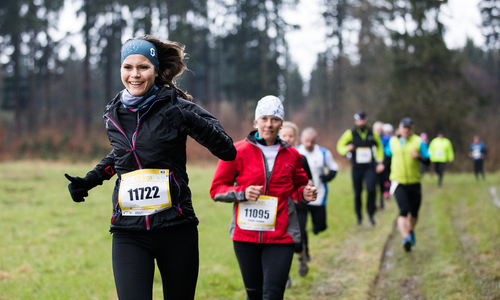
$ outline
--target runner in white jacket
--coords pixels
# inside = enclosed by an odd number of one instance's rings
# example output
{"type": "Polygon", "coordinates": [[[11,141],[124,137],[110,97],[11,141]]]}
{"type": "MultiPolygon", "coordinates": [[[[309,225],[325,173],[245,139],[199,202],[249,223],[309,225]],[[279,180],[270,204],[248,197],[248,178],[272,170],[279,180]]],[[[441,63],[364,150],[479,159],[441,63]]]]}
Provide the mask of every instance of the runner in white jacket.
{"type": "MultiPolygon", "coordinates": [[[[302,144],[297,147],[298,152],[306,157],[310,168],[314,185],[317,189],[318,193],[316,200],[308,203],[307,208],[308,211],[311,215],[313,227],[313,233],[317,234],[327,229],[326,214],[326,206],[328,190],[327,183],[335,177],[338,170],[338,166],[333,157],[332,153],[327,149],[316,144],[317,131],[310,127],[303,130],[301,136],[301,142],[302,144]]],[[[306,243],[306,255],[309,257],[307,245],[306,243]]]]}

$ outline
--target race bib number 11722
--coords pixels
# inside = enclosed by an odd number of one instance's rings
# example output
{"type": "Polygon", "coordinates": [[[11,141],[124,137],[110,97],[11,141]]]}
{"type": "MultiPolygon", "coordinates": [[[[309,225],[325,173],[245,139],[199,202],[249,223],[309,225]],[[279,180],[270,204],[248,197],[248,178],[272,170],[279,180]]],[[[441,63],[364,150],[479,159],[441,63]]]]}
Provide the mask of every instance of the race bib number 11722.
{"type": "Polygon", "coordinates": [[[119,201],[122,211],[122,215],[127,216],[133,216],[150,215],[161,211],[171,207],[171,202],[169,188],[169,170],[149,169],[143,169],[127,173],[122,175],[119,193],[119,201]]]}

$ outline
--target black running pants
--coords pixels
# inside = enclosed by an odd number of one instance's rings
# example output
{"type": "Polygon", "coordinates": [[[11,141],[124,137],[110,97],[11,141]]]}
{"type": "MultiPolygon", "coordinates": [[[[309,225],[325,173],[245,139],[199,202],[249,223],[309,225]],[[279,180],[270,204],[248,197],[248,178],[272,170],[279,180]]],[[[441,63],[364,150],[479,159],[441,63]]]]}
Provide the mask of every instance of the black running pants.
{"type": "Polygon", "coordinates": [[[354,199],[355,203],[355,211],[358,219],[361,220],[362,218],[362,199],[361,199],[363,187],[363,181],[365,182],[367,193],[367,201],[366,206],[369,217],[374,215],[375,211],[376,187],[376,172],[374,167],[370,167],[368,168],[352,168],[352,175],[353,185],[355,197],[354,199]]]}
{"type": "Polygon", "coordinates": [[[483,179],[485,178],[485,175],[483,167],[483,159],[475,159],[474,162],[474,171],[476,179],[478,179],[479,175],[480,174],[481,174],[483,179]]]}
{"type": "Polygon", "coordinates": [[[113,231],[112,258],[116,289],[120,300],[140,300],[144,299],[151,300],[153,296],[153,283],[155,268],[155,260],[160,272],[163,286],[164,299],[183,300],[190,300],[194,299],[199,267],[198,234],[197,225],[193,224],[179,225],[151,231],[131,231],[117,230],[113,231]]]}
{"type": "Polygon", "coordinates": [[[421,184],[420,183],[416,184],[405,185],[399,184],[396,189],[394,194],[400,211],[399,215],[405,217],[410,213],[413,217],[417,218],[421,204],[421,184]]]}
{"type": "Polygon", "coordinates": [[[438,176],[438,186],[440,186],[442,185],[442,181],[445,167],[446,163],[442,162],[436,162],[434,163],[435,171],[438,176]]]}
{"type": "Polygon", "coordinates": [[[263,244],[235,241],[233,243],[235,252],[240,268],[247,295],[247,300],[283,300],[287,280],[291,266],[294,252],[294,244],[290,243],[284,244],[263,244]]]}

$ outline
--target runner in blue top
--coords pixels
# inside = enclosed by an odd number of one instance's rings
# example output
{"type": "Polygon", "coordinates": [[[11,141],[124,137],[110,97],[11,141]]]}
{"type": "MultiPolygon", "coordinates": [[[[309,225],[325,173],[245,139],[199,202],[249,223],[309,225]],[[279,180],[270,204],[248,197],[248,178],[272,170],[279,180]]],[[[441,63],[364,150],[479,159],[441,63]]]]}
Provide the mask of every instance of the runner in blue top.
{"type": "Polygon", "coordinates": [[[476,179],[477,180],[479,180],[479,174],[480,172],[484,181],[485,179],[485,175],[483,167],[483,161],[485,156],[487,152],[484,142],[480,141],[480,137],[476,134],[473,139],[473,143],[470,146],[470,151],[469,156],[473,159],[474,165],[474,171],[476,179]]]}
{"type": "MultiPolygon", "coordinates": [[[[383,175],[383,183],[384,189],[383,196],[385,200],[388,200],[390,196],[389,190],[390,188],[390,178],[389,180],[391,161],[391,157],[384,155],[384,158],[383,163],[385,168],[384,169],[381,174],[383,175]]],[[[383,125],[383,132],[381,137],[381,141],[384,148],[389,144],[390,137],[391,138],[394,134],[394,130],[392,125],[388,123],[387,123],[383,125]]]]}

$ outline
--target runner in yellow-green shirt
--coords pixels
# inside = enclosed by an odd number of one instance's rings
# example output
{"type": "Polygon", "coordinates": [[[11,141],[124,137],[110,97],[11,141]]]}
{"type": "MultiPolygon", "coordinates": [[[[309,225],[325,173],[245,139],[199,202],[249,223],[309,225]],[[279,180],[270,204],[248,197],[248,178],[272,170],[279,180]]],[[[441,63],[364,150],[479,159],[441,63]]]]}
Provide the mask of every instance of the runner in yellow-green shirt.
{"type": "Polygon", "coordinates": [[[435,171],[438,175],[438,187],[442,187],[442,182],[445,166],[447,162],[452,162],[454,159],[454,154],[452,145],[449,139],[445,138],[443,132],[439,131],[437,137],[432,140],[429,146],[430,160],[434,165],[435,171]]]}
{"type": "Polygon", "coordinates": [[[429,155],[427,146],[418,135],[414,134],[414,126],[413,121],[409,118],[403,118],[399,125],[399,136],[395,136],[390,139],[389,144],[384,148],[386,156],[392,157],[390,177],[391,183],[391,194],[394,194],[399,208],[399,216],[397,220],[397,225],[403,239],[402,244],[405,251],[409,252],[416,243],[415,228],[418,219],[418,215],[421,204],[421,176],[419,168],[421,162],[429,165],[429,155]]]}

